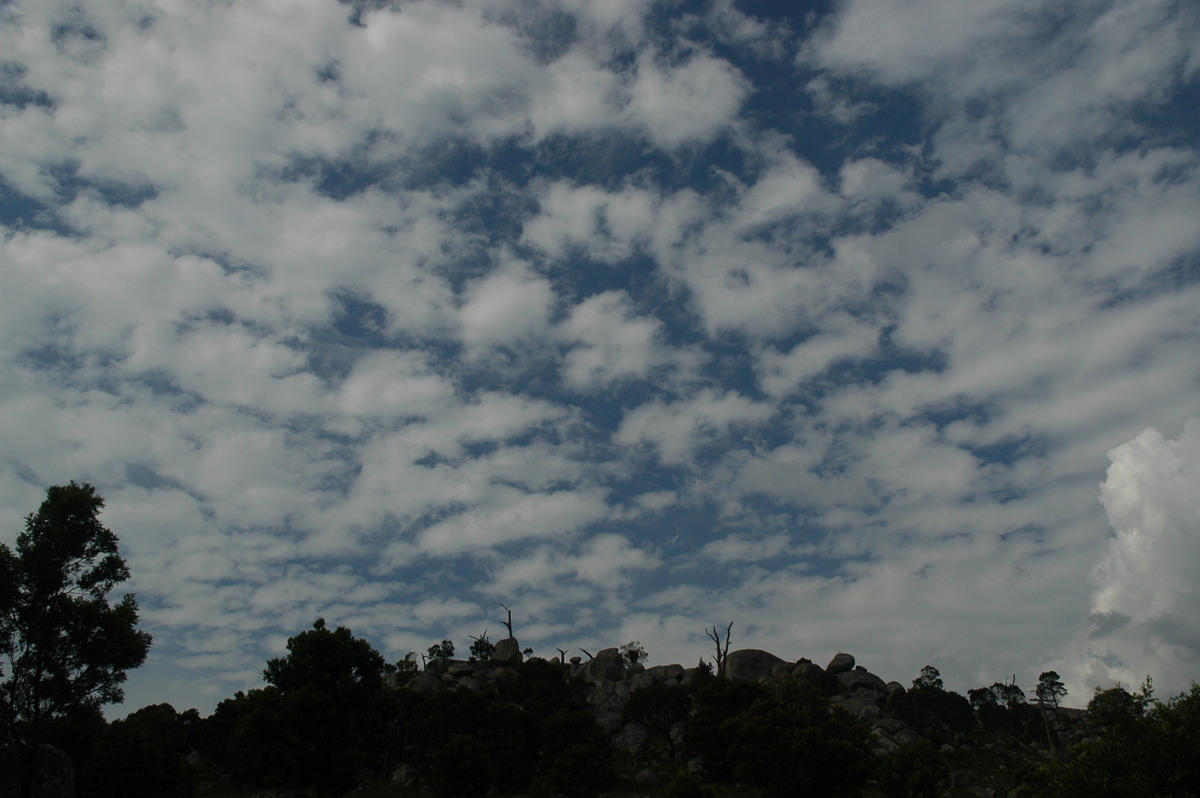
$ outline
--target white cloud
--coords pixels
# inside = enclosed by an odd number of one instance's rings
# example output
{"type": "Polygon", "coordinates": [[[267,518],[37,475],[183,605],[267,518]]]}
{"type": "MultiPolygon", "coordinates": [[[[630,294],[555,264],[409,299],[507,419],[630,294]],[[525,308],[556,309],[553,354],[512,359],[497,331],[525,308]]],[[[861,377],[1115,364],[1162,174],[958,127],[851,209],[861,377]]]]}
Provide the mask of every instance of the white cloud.
{"type": "Polygon", "coordinates": [[[624,536],[605,532],[591,538],[575,552],[569,552],[542,545],[525,556],[507,561],[495,574],[489,590],[501,596],[530,589],[556,594],[566,577],[578,579],[601,591],[611,591],[627,585],[632,572],[649,570],[661,566],[661,560],[651,552],[637,546],[624,536]]]}
{"type": "Polygon", "coordinates": [[[602,389],[612,382],[625,379],[646,377],[653,369],[671,363],[674,354],[665,348],[660,339],[662,324],[659,320],[638,316],[628,296],[624,291],[610,291],[589,298],[572,309],[569,318],[561,325],[561,334],[564,339],[575,344],[564,359],[564,381],[572,387],[581,390],[602,389]]]}
{"type": "MultiPolygon", "coordinates": [[[[1042,156],[1086,157],[1081,147],[1127,136],[1139,137],[1145,132],[1134,118],[1137,107],[1160,102],[1195,72],[1199,48],[1192,33],[1200,21],[1193,6],[1168,0],[1097,0],[1060,7],[1017,0],[994,0],[965,4],[944,0],[929,0],[901,5],[873,0],[854,0],[830,18],[823,30],[801,54],[801,61],[830,69],[835,74],[869,78],[874,83],[911,89],[927,106],[926,111],[942,122],[934,138],[944,177],[996,167],[1013,151],[1036,151],[1042,156]],[[983,120],[966,107],[969,102],[987,103],[989,113],[983,120]]],[[[839,116],[848,120],[854,115],[843,108],[839,116]]]]}
{"type": "Polygon", "coordinates": [[[956,74],[944,76],[944,80],[969,81],[976,77],[974,70],[963,70],[982,57],[986,59],[1021,34],[1033,15],[1027,14],[1030,4],[1024,0],[984,0],[968,4],[957,3],[952,0],[925,0],[900,6],[880,0],[852,0],[831,17],[827,29],[811,44],[811,55],[820,63],[848,70],[869,70],[872,79],[899,84],[925,79],[946,67],[958,67],[956,74]]]}
{"type": "Polygon", "coordinates": [[[379,416],[391,418],[434,415],[454,401],[454,389],[446,380],[431,369],[424,356],[416,352],[397,352],[380,351],[367,354],[356,362],[353,370],[340,387],[339,410],[351,416],[379,416]]]}
{"type": "Polygon", "coordinates": [[[477,357],[493,347],[531,345],[544,335],[555,300],[553,288],[548,280],[536,276],[520,266],[514,266],[481,279],[468,288],[461,312],[463,340],[477,357]]]}
{"type": "Polygon", "coordinates": [[[776,556],[788,549],[791,542],[786,535],[774,535],[759,539],[752,539],[739,535],[734,535],[705,545],[701,550],[700,554],[714,559],[720,562],[752,561],[768,559],[776,556]]]}
{"type": "Polygon", "coordinates": [[[433,598],[422,601],[413,607],[412,612],[413,617],[422,624],[430,625],[477,615],[482,611],[478,604],[451,597],[452,598],[433,598]]]}
{"type": "Polygon", "coordinates": [[[889,202],[904,207],[912,207],[920,202],[920,195],[914,190],[912,174],[876,158],[864,158],[858,160],[848,161],[843,164],[840,171],[840,184],[842,194],[854,203],[867,202],[889,202]]]}
{"type": "Polygon", "coordinates": [[[1195,620],[1200,609],[1193,586],[1195,566],[1200,560],[1200,537],[1196,522],[1200,509],[1195,486],[1200,470],[1200,420],[1190,419],[1177,439],[1167,439],[1158,430],[1148,429],[1108,453],[1111,463],[1099,493],[1114,534],[1108,542],[1104,558],[1094,570],[1090,615],[1061,661],[1069,688],[1082,692],[1095,686],[1108,687],[1115,683],[1136,687],[1148,672],[1155,680],[1162,698],[1184,689],[1196,678],[1195,664],[1200,647],[1200,627],[1195,620]]]}
{"type": "Polygon", "coordinates": [[[700,52],[682,63],[666,65],[659,63],[654,54],[644,51],[638,59],[635,77],[628,89],[628,100],[621,113],[645,129],[655,144],[665,149],[673,149],[683,144],[710,139],[734,121],[748,88],[742,76],[727,62],[700,52]]]}
{"type": "Polygon", "coordinates": [[[866,476],[824,475],[819,474],[831,440],[810,439],[780,446],[761,454],[747,455],[742,459],[731,458],[726,464],[731,471],[730,480],[736,492],[742,495],[764,494],[777,501],[803,507],[830,508],[840,506],[863,507],[873,504],[875,497],[866,476]]]}
{"type": "Polygon", "coordinates": [[[606,191],[597,187],[573,185],[563,181],[556,181],[543,187],[538,198],[541,213],[524,224],[522,241],[537,247],[551,258],[561,259],[578,247],[590,257],[603,262],[615,262],[633,255],[638,245],[647,238],[653,225],[658,199],[648,191],[630,187],[616,192],[606,191]]]}
{"type": "Polygon", "coordinates": [[[530,99],[529,122],[537,139],[543,139],[556,134],[576,134],[614,126],[613,112],[618,105],[620,86],[619,75],[598,64],[588,53],[573,50],[556,61],[554,70],[544,78],[544,84],[530,99]]]}
{"type": "Polygon", "coordinates": [[[660,511],[669,507],[677,501],[678,497],[676,493],[672,491],[651,491],[653,492],[643,493],[636,497],[636,504],[647,511],[652,512],[660,511]]]}
{"type": "Polygon", "coordinates": [[[765,421],[772,412],[772,408],[732,392],[718,393],[706,388],[688,400],[670,403],[656,401],[641,406],[627,413],[614,437],[617,442],[629,446],[650,444],[664,463],[680,464],[692,461],[697,449],[709,445],[720,445],[736,429],[765,421]]]}
{"type": "Polygon", "coordinates": [[[748,185],[735,184],[737,197],[735,205],[712,204],[685,189],[660,203],[650,246],[666,274],[689,292],[695,310],[711,336],[729,332],[754,336],[781,336],[846,302],[861,299],[862,284],[828,268],[827,256],[804,243],[806,233],[826,230],[838,203],[818,171],[773,137],[766,136],[759,153],[764,165],[756,180],[748,185]]]}
{"type": "Polygon", "coordinates": [[[562,0],[562,6],[574,13],[577,21],[584,29],[585,34],[599,42],[611,41],[615,37],[617,46],[629,46],[641,42],[645,34],[645,18],[654,0],[562,0]]]}
{"type": "Polygon", "coordinates": [[[781,397],[796,389],[807,380],[820,374],[829,367],[841,361],[869,356],[876,350],[880,331],[875,324],[864,323],[845,313],[836,313],[821,319],[821,332],[808,338],[787,352],[780,352],[772,347],[767,347],[758,358],[757,369],[762,389],[771,396],[781,397]]]}
{"type": "Polygon", "coordinates": [[[497,487],[489,491],[485,499],[467,512],[437,523],[420,532],[417,542],[422,551],[437,555],[471,552],[486,554],[490,549],[504,544],[528,539],[569,536],[606,516],[607,508],[604,492],[595,490],[582,490],[532,493],[497,487]]]}
{"type": "Polygon", "coordinates": [[[791,46],[793,33],[787,23],[779,19],[768,20],[752,16],[737,8],[733,0],[717,0],[708,7],[705,22],[719,41],[748,49],[761,59],[784,59],[791,46]]]}

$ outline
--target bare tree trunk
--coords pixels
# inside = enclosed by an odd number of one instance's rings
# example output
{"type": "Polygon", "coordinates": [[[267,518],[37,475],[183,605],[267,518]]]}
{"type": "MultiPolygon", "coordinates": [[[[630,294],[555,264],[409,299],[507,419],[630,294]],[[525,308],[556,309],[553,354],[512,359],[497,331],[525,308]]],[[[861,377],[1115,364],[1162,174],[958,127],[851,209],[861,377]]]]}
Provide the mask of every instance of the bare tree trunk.
{"type": "Polygon", "coordinates": [[[712,630],[705,629],[706,636],[714,641],[716,648],[716,673],[719,677],[724,675],[724,668],[725,660],[728,654],[731,630],[733,623],[732,620],[726,628],[724,646],[722,644],[718,628],[714,623],[712,630]]]}

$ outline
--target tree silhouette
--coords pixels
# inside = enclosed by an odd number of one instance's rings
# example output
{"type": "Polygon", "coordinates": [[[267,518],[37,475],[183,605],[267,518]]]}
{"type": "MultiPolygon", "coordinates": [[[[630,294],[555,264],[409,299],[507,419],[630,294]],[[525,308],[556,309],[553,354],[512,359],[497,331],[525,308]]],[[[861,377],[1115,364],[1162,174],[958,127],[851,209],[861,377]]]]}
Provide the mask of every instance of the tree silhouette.
{"type": "Polygon", "coordinates": [[[328,629],[323,619],[317,619],[312,628],[288,639],[289,655],[269,660],[263,676],[272,687],[263,690],[260,703],[238,727],[246,745],[255,746],[267,741],[277,752],[257,775],[266,783],[282,783],[314,789],[318,798],[350,788],[358,768],[375,760],[383,749],[386,703],[381,700],[383,675],[392,669],[366,640],[355,638],[349,628],[328,629]]]}
{"type": "Polygon", "coordinates": [[[1067,695],[1067,690],[1056,671],[1048,671],[1040,674],[1038,684],[1035,690],[1035,694],[1039,703],[1045,706],[1057,708],[1062,698],[1067,695]]]}
{"type": "Polygon", "coordinates": [[[723,647],[718,628],[715,624],[711,630],[705,629],[705,633],[714,643],[716,647],[716,666],[715,671],[717,675],[724,675],[724,662],[729,650],[731,629],[734,622],[731,621],[726,627],[723,647]]]}
{"type": "Polygon", "coordinates": [[[917,689],[924,688],[936,690],[944,690],[944,684],[938,669],[931,665],[927,665],[922,668],[920,675],[912,682],[913,687],[917,689]]]}
{"type": "Polygon", "coordinates": [[[45,723],[83,706],[95,706],[122,701],[126,670],[142,665],[152,642],[149,634],[137,630],[138,607],[132,594],[112,604],[107,596],[131,574],[119,553],[117,536],[98,521],[104,502],[91,484],[52,486],[37,512],[26,517],[25,531],[18,536],[15,551],[0,543],[0,680],[0,722],[4,739],[21,754],[20,796],[27,798],[32,792],[36,754],[45,723]]]}

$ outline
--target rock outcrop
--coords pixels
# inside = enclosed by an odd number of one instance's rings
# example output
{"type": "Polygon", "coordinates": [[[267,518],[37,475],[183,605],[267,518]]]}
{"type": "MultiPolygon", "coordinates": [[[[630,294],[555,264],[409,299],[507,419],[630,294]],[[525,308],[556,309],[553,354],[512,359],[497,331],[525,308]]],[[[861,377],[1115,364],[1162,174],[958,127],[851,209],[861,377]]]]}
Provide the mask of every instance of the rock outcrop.
{"type": "Polygon", "coordinates": [[[841,691],[845,694],[854,694],[856,690],[861,688],[880,695],[885,699],[889,692],[887,684],[882,679],[861,666],[857,666],[853,670],[837,673],[835,677],[841,691]]]}
{"type": "Polygon", "coordinates": [[[583,665],[582,675],[585,680],[594,684],[602,684],[622,681],[626,674],[626,665],[628,661],[617,648],[608,648],[600,651],[583,665]]]}
{"type": "Polygon", "coordinates": [[[497,642],[490,656],[490,662],[502,665],[516,666],[521,664],[523,660],[523,655],[518,641],[514,638],[509,637],[501,640],[497,642]]]}
{"type": "MultiPolygon", "coordinates": [[[[791,663],[769,652],[757,649],[741,649],[728,654],[723,666],[726,678],[763,683],[779,677],[806,680],[831,699],[836,707],[871,725],[877,751],[883,754],[917,738],[915,732],[904,722],[883,715],[890,694],[905,691],[899,682],[887,682],[856,663],[852,654],[838,653],[824,669],[804,657],[791,663]]],[[[700,676],[697,668],[685,668],[677,664],[648,667],[629,662],[617,648],[605,648],[585,662],[574,656],[564,668],[590,685],[587,699],[601,729],[612,736],[615,746],[634,751],[645,743],[646,731],[623,722],[623,710],[633,692],[661,685],[684,688],[700,676]]],[[[459,687],[480,691],[516,674],[523,659],[517,639],[509,638],[499,641],[489,661],[435,660],[408,681],[405,687],[429,695],[443,689],[459,687]]]]}
{"type": "Polygon", "coordinates": [[[766,651],[757,649],[742,649],[731,652],[726,656],[724,664],[724,675],[729,678],[742,680],[759,682],[764,681],[785,667],[790,671],[792,665],[779,657],[766,651]]]}
{"type": "MultiPolygon", "coordinates": [[[[37,748],[34,780],[32,794],[33,798],[75,798],[75,776],[72,760],[67,753],[53,746],[43,744],[37,748]]],[[[20,765],[18,752],[12,749],[0,749],[0,798],[17,798],[20,794],[20,765]]]]}
{"type": "MultiPolygon", "coordinates": [[[[662,759],[695,753],[684,746],[688,709],[696,706],[692,699],[665,691],[682,690],[714,676],[705,669],[672,664],[647,667],[631,661],[616,648],[606,648],[584,661],[576,656],[526,664],[516,639],[499,640],[489,661],[437,660],[420,673],[407,675],[406,688],[430,695],[448,689],[487,690],[522,672],[520,668],[542,668],[573,677],[586,699],[588,710],[613,747],[632,754],[636,762],[650,766],[631,781],[645,787],[664,774],[662,759]],[[680,714],[652,716],[640,713],[644,706],[627,707],[632,696],[646,689],[645,704],[661,700],[661,707],[683,708],[680,714]]],[[[807,683],[828,699],[832,711],[845,713],[869,728],[873,755],[886,756],[923,740],[936,740],[943,751],[987,751],[994,743],[972,733],[972,727],[987,733],[987,728],[971,715],[940,715],[928,709],[930,698],[895,681],[886,681],[863,666],[850,653],[838,652],[824,669],[805,657],[791,662],[760,648],[728,652],[723,664],[723,678],[754,683],[784,680],[807,683]]],[[[1094,736],[1096,731],[1083,710],[1037,708],[1037,723],[1056,749],[1094,736]]],[[[938,693],[937,699],[968,707],[961,695],[938,693]]],[[[970,784],[960,793],[985,795],[990,787],[970,784]]],[[[688,763],[689,769],[704,769],[704,760],[697,758],[688,763]]],[[[412,781],[412,773],[396,771],[395,780],[412,781]]],[[[1021,744],[1030,748],[1046,747],[1047,743],[1036,741],[1021,744]]],[[[10,796],[0,788],[0,798],[10,796]]]]}
{"type": "Polygon", "coordinates": [[[850,671],[855,667],[855,659],[852,654],[844,653],[837,653],[831,660],[825,669],[828,674],[835,675],[850,671]]]}

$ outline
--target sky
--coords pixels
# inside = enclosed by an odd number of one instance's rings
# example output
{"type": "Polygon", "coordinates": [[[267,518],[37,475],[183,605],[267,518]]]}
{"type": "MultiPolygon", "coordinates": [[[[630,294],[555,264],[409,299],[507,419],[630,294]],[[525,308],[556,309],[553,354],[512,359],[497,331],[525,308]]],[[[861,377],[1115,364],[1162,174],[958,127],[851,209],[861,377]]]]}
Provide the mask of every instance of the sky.
{"type": "Polygon", "coordinates": [[[0,540],[12,542],[51,485],[86,480],[105,497],[153,648],[116,715],[159,701],[207,713],[235,691],[261,685],[264,665],[319,616],[366,638],[391,661],[448,637],[465,653],[473,634],[501,638],[507,605],[520,643],[547,657],[641,641],[654,665],[713,658],[705,630],[733,623],[730,644],[823,663],[842,650],[882,677],[907,684],[929,663],[959,692],[1014,677],[1028,692],[1053,667],[1082,707],[1095,687],[1153,679],[1165,696],[1200,678],[1200,202],[1200,6],[1189,0],[850,0],[805,3],[723,0],[0,0],[0,540]]]}

